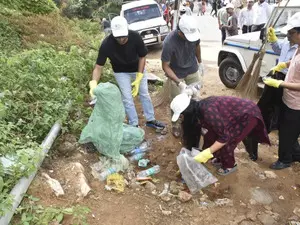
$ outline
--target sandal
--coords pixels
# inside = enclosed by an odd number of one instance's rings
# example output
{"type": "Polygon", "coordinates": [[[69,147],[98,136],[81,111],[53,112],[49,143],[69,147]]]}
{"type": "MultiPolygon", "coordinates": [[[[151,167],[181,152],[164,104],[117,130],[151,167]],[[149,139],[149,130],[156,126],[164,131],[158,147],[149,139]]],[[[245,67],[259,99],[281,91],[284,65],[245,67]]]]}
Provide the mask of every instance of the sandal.
{"type": "Polygon", "coordinates": [[[222,167],[222,163],[218,161],[218,159],[217,158],[213,158],[211,161],[211,163],[215,168],[220,169],[222,167]]]}
{"type": "Polygon", "coordinates": [[[172,135],[173,133],[174,137],[179,138],[181,135],[181,131],[180,127],[174,126],[172,126],[172,135]]]}
{"type": "Polygon", "coordinates": [[[235,164],[233,168],[219,168],[217,172],[219,175],[225,176],[230,174],[236,171],[237,169],[237,164],[235,164]]]}

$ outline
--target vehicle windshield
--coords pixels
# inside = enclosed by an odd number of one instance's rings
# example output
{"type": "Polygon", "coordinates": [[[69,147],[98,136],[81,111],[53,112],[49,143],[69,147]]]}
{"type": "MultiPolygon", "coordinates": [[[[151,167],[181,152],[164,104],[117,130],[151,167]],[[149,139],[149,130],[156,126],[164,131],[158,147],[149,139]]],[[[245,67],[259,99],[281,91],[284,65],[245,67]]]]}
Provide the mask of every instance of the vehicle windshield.
{"type": "Polygon", "coordinates": [[[124,16],[129,24],[136,22],[143,21],[154,18],[160,17],[162,16],[159,8],[156,4],[152,4],[150,5],[146,5],[129,9],[124,11],[124,16]]]}
{"type": "MultiPolygon", "coordinates": [[[[300,7],[298,8],[287,8],[285,9],[280,17],[274,26],[275,32],[276,30],[276,35],[281,36],[286,36],[285,34],[281,33],[281,29],[286,25],[289,18],[295,14],[295,13],[300,12],[300,7]]],[[[282,12],[283,8],[281,8],[276,12],[276,16],[273,18],[277,18],[278,15],[282,12]]]]}

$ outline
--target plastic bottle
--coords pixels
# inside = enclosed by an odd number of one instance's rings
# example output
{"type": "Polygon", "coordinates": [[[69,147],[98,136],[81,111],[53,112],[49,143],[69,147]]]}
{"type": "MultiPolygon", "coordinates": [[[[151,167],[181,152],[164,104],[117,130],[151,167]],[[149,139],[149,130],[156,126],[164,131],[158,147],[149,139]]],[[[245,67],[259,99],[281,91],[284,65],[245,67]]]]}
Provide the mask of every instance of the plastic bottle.
{"type": "Polygon", "coordinates": [[[144,170],[138,173],[137,176],[138,177],[146,177],[156,174],[160,172],[160,166],[158,165],[155,166],[146,170],[144,170]]]}
{"type": "Polygon", "coordinates": [[[137,147],[131,151],[130,150],[130,155],[133,155],[145,152],[148,150],[148,144],[146,141],[144,142],[138,147],[137,147]]]}
{"type": "Polygon", "coordinates": [[[142,153],[135,154],[129,157],[129,161],[131,162],[138,161],[144,157],[145,156],[145,152],[140,152],[142,153]]]}
{"type": "Polygon", "coordinates": [[[108,168],[108,169],[102,172],[99,176],[100,181],[104,181],[107,177],[108,176],[112,174],[117,172],[118,171],[114,168],[108,168]]]}

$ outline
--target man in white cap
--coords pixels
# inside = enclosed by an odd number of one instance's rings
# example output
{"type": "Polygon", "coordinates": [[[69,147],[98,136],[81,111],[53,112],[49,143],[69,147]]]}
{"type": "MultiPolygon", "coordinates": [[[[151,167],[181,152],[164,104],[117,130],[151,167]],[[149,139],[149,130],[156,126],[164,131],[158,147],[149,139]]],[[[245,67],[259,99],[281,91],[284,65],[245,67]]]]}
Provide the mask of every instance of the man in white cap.
{"type": "Polygon", "coordinates": [[[222,26],[222,29],[225,29],[227,32],[227,36],[231,36],[238,35],[238,20],[236,15],[234,11],[234,5],[230,3],[228,3],[225,8],[226,8],[227,14],[229,15],[228,19],[227,24],[222,26]]]}
{"type": "Polygon", "coordinates": [[[271,14],[272,10],[270,5],[264,0],[258,0],[253,6],[253,13],[254,11],[253,21],[252,32],[259,31],[264,27],[268,20],[271,14]]]}
{"type": "Polygon", "coordinates": [[[112,33],[104,39],[101,45],[95,67],[92,76],[92,81],[90,81],[90,94],[93,99],[94,96],[93,91],[100,79],[103,67],[108,59],[110,60],[114,73],[117,82],[121,92],[123,102],[128,119],[129,124],[133,126],[138,126],[138,117],[133,100],[138,94],[143,107],[143,111],[147,121],[145,125],[157,129],[163,129],[165,125],[154,118],[154,110],[148,90],[147,79],[143,74],[146,60],[147,50],[141,36],[135,31],[128,30],[128,25],[126,20],[124,17],[118,16],[112,19],[111,26],[112,33]]]}
{"type": "MultiPolygon", "coordinates": [[[[228,16],[229,17],[225,7],[224,7],[220,9],[219,9],[217,13],[218,22],[219,28],[221,31],[222,38],[221,40],[223,45],[224,40],[225,42],[226,36],[226,30],[221,28],[224,26],[222,25],[227,25],[228,20],[228,16]]],[[[229,0],[228,1],[224,1],[224,6],[226,6],[229,2],[229,0]]]]}
{"type": "Polygon", "coordinates": [[[247,7],[243,8],[240,12],[239,17],[239,24],[243,34],[246,33],[250,33],[252,29],[253,21],[253,8],[254,0],[247,0],[247,7]]]}
{"type": "MultiPolygon", "coordinates": [[[[187,85],[192,84],[197,84],[202,85],[202,81],[203,69],[201,56],[200,41],[200,33],[198,29],[197,22],[192,16],[183,15],[180,20],[177,29],[169,33],[165,40],[163,44],[163,48],[161,57],[162,63],[162,68],[171,83],[171,98],[173,98],[177,95],[185,91],[187,85]]],[[[179,124],[173,124],[172,132],[176,138],[180,136],[180,129],[177,125],[179,124]]]]}
{"type": "Polygon", "coordinates": [[[269,78],[264,79],[264,83],[269,86],[277,88],[283,88],[282,106],[280,107],[279,128],[279,139],[278,160],[269,167],[277,170],[290,167],[291,163],[296,161],[300,161],[300,149],[298,141],[298,138],[300,134],[300,62],[300,46],[299,48],[300,40],[300,13],[297,13],[289,19],[286,27],[284,27],[282,32],[287,32],[287,34],[292,43],[298,44],[298,47],[291,61],[287,62],[283,62],[276,66],[279,68],[273,70],[288,68],[288,71],[284,81],[280,80],[269,78]]]}

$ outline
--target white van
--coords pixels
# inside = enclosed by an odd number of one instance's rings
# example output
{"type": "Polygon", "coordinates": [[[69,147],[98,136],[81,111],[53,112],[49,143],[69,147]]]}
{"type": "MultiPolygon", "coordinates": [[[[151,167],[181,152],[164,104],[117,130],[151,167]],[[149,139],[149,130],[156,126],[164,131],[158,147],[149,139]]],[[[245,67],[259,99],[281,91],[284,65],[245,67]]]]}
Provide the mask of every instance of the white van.
{"type": "MultiPolygon", "coordinates": [[[[231,88],[235,88],[247,69],[251,62],[253,57],[254,53],[258,51],[261,46],[262,42],[260,38],[262,32],[256,32],[238,35],[229,37],[225,40],[222,48],[219,53],[218,57],[219,75],[221,80],[226,87],[231,88]]],[[[286,25],[287,21],[291,16],[297,12],[300,12],[300,0],[290,0],[288,5],[279,19],[274,26],[279,41],[283,40],[287,36],[280,32],[282,27],[286,25]]],[[[277,64],[279,56],[273,51],[271,45],[267,42],[266,52],[265,56],[264,56],[260,75],[264,76],[268,74],[271,68],[277,64]]],[[[270,18],[277,18],[275,14],[279,15],[286,3],[286,0],[283,0],[280,4],[278,9],[278,5],[275,5],[275,7],[270,18]]],[[[258,87],[262,87],[264,86],[261,82],[258,87]]],[[[266,27],[269,27],[270,21],[268,21],[266,27]]]]}
{"type": "Polygon", "coordinates": [[[144,42],[147,46],[152,45],[161,44],[169,32],[169,28],[166,22],[163,18],[163,14],[162,10],[160,6],[156,1],[152,0],[140,0],[138,1],[133,1],[122,5],[120,16],[125,17],[128,22],[130,31],[131,29],[140,33],[142,37],[144,42]]]}

